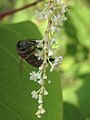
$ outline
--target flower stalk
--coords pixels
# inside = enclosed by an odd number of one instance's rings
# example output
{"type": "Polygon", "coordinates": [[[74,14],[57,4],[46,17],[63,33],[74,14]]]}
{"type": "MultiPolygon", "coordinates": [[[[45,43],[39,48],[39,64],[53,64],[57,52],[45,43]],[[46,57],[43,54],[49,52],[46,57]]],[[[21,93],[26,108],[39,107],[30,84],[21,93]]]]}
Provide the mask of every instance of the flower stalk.
{"type": "Polygon", "coordinates": [[[44,108],[44,96],[49,94],[47,93],[49,92],[47,92],[45,87],[45,83],[48,78],[47,73],[46,75],[48,64],[51,66],[50,71],[51,73],[54,69],[55,71],[61,63],[62,59],[62,56],[56,56],[55,51],[54,53],[53,45],[56,45],[56,36],[55,36],[57,32],[59,32],[61,27],[64,20],[66,20],[66,18],[64,14],[66,11],[66,7],[64,3],[60,0],[50,0],[45,4],[45,8],[41,11],[43,12],[36,12],[38,18],[40,19],[44,19],[48,21],[47,27],[45,33],[44,37],[43,38],[39,43],[37,46],[37,47],[41,45],[42,46],[42,50],[37,52],[36,55],[39,58],[37,59],[42,59],[43,61],[40,67],[39,66],[39,70],[38,72],[32,71],[32,73],[30,73],[30,80],[34,80],[33,81],[38,83],[40,85],[40,89],[37,91],[32,91],[32,97],[38,100],[38,105],[39,103],[38,109],[36,113],[36,116],[39,118],[41,118],[41,115],[45,113],[46,111],[44,108]],[[52,57],[54,61],[52,63],[52,57]]]}

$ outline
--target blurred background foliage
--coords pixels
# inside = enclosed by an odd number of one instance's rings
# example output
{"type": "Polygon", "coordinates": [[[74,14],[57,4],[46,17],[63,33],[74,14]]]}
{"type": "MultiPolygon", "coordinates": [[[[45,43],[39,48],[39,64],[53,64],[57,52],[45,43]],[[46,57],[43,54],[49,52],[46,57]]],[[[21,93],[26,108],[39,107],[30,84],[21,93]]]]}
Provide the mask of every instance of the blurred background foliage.
{"type": "MultiPolygon", "coordinates": [[[[60,70],[62,85],[63,90],[64,108],[64,120],[90,120],[90,0],[66,0],[66,4],[68,5],[68,12],[66,13],[67,19],[64,24],[59,35],[57,35],[58,43],[58,54],[61,54],[64,58],[62,65],[60,66],[60,70]]],[[[44,31],[46,26],[46,22],[44,21],[38,21],[35,17],[35,10],[39,8],[41,4],[38,5],[32,8],[24,10],[10,16],[4,18],[1,22],[4,23],[8,23],[8,24],[20,22],[24,21],[29,20],[33,21],[38,27],[42,34],[44,34],[44,31]]],[[[14,8],[18,8],[33,1],[34,0],[0,0],[0,13],[7,11],[14,8]]]]}

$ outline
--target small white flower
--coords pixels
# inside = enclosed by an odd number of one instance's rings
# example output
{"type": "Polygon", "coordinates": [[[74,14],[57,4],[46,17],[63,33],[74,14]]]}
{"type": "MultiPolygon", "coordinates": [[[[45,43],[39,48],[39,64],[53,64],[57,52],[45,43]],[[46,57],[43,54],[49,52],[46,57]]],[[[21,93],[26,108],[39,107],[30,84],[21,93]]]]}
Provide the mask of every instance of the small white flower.
{"type": "Polygon", "coordinates": [[[53,33],[60,32],[60,28],[57,26],[53,26],[52,25],[51,30],[53,33]]]}
{"type": "Polygon", "coordinates": [[[49,58],[51,55],[52,57],[54,53],[49,49],[49,55],[48,53],[49,58]]]}
{"type": "Polygon", "coordinates": [[[48,91],[47,93],[46,89],[44,89],[44,95],[48,95],[48,91]]]}
{"type": "Polygon", "coordinates": [[[51,84],[51,80],[48,80],[48,84],[51,84]]]}
{"type": "Polygon", "coordinates": [[[33,70],[31,74],[30,72],[30,80],[38,81],[37,80],[37,73],[34,71],[33,70]]]}
{"type": "Polygon", "coordinates": [[[47,13],[44,18],[47,19],[49,16],[47,13]]]}
{"type": "Polygon", "coordinates": [[[50,47],[52,47],[52,45],[56,44],[56,39],[52,37],[51,41],[50,42],[50,47]]]}
{"type": "Polygon", "coordinates": [[[36,115],[43,114],[46,112],[45,109],[44,109],[42,104],[41,103],[38,107],[39,110],[36,112],[36,115]]]}
{"type": "Polygon", "coordinates": [[[46,74],[43,74],[43,80],[47,80],[47,78],[46,74]]]}
{"type": "Polygon", "coordinates": [[[41,85],[44,85],[44,83],[43,79],[41,79],[37,82],[41,85]]]}
{"type": "Polygon", "coordinates": [[[36,71],[32,71],[32,73],[30,73],[30,80],[32,80],[36,82],[38,78],[39,80],[41,78],[41,74],[39,73],[34,72],[36,71]]]}
{"type": "Polygon", "coordinates": [[[43,48],[43,41],[41,40],[36,40],[37,44],[37,48],[43,48]]]}
{"type": "Polygon", "coordinates": [[[60,63],[61,63],[62,58],[63,60],[62,56],[60,56],[56,58],[54,64],[56,65],[60,63]]]}
{"type": "Polygon", "coordinates": [[[52,26],[51,29],[52,32],[56,32],[56,27],[52,26]]]}
{"type": "Polygon", "coordinates": [[[61,6],[62,4],[61,9],[61,13],[64,14],[67,10],[67,6],[66,5],[62,3],[61,6]]]}
{"type": "Polygon", "coordinates": [[[43,107],[41,103],[38,107],[38,109],[42,109],[43,107]]]}
{"type": "Polygon", "coordinates": [[[36,115],[40,115],[41,112],[40,109],[36,112],[36,115]]]}
{"type": "Polygon", "coordinates": [[[39,94],[39,100],[42,100],[43,99],[42,94],[39,94]]]}
{"type": "Polygon", "coordinates": [[[41,104],[43,103],[43,95],[41,94],[39,94],[38,103],[41,104]]]}
{"type": "Polygon", "coordinates": [[[41,118],[41,115],[37,115],[37,118],[41,118]]]}
{"type": "Polygon", "coordinates": [[[41,109],[41,114],[44,114],[46,112],[44,108],[41,109]]]}
{"type": "Polygon", "coordinates": [[[38,98],[38,94],[35,90],[31,92],[32,96],[32,98],[38,99],[36,98],[38,98]]]}
{"type": "Polygon", "coordinates": [[[59,56],[59,59],[63,60],[63,57],[61,56],[59,56]]]}
{"type": "Polygon", "coordinates": [[[42,64],[39,68],[39,71],[42,71],[42,64]]]}
{"type": "Polygon", "coordinates": [[[54,1],[58,4],[60,4],[61,0],[56,0],[54,1]]]}
{"type": "Polygon", "coordinates": [[[44,103],[43,102],[42,99],[39,99],[38,102],[40,104],[44,103]]]}
{"type": "Polygon", "coordinates": [[[36,50],[35,55],[36,56],[38,57],[38,60],[41,60],[39,59],[43,60],[43,51],[41,50],[36,50]]]}
{"type": "Polygon", "coordinates": [[[56,69],[58,68],[58,67],[62,62],[61,61],[63,60],[62,56],[60,56],[56,58],[53,64],[51,64],[51,67],[50,72],[51,72],[56,69]]]}

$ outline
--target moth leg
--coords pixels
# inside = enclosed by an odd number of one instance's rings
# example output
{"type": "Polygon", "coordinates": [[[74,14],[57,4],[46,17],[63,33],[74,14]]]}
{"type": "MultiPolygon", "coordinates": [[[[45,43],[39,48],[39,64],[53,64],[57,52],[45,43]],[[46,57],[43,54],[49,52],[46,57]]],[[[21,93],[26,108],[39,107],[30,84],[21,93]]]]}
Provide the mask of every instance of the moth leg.
{"type": "Polygon", "coordinates": [[[19,65],[20,73],[20,79],[22,79],[22,67],[23,59],[24,58],[20,57],[20,67],[19,65]]]}

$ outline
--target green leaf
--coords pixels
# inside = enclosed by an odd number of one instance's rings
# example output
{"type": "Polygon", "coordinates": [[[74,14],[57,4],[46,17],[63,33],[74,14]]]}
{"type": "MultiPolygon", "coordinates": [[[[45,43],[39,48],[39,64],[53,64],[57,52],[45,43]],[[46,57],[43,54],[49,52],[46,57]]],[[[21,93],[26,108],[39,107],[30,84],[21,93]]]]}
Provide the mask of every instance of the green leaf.
{"type": "Polygon", "coordinates": [[[77,91],[78,99],[79,97],[79,102],[80,106],[83,111],[83,113],[84,113],[86,117],[90,119],[90,91],[89,93],[90,89],[90,72],[85,73],[87,74],[83,74],[78,76],[82,82],[83,84],[81,88],[79,88],[81,89],[77,91]]]}
{"type": "MultiPolygon", "coordinates": [[[[33,70],[38,70],[25,62],[23,63],[22,72],[22,76],[20,79],[20,67],[19,69],[20,63],[19,56],[18,56],[16,48],[17,41],[21,40],[22,39],[29,39],[27,38],[34,39],[41,39],[42,37],[38,29],[32,22],[28,21],[24,22],[10,25],[0,25],[0,119],[3,120],[38,120],[38,118],[36,118],[35,113],[37,110],[38,105],[37,100],[34,100],[31,96],[31,91],[34,90],[38,90],[40,86],[39,86],[35,83],[34,82],[29,80],[29,73],[33,70]]],[[[53,82],[50,84],[46,83],[46,87],[49,93],[49,95],[45,97],[45,105],[46,113],[42,116],[41,120],[62,120],[62,98],[60,80],[59,72],[54,72],[50,73],[48,69],[48,80],[50,80],[53,82]]]]}
{"type": "Polygon", "coordinates": [[[81,108],[76,107],[76,106],[69,103],[64,103],[64,120],[85,120],[85,117],[80,109],[81,108]]]}

